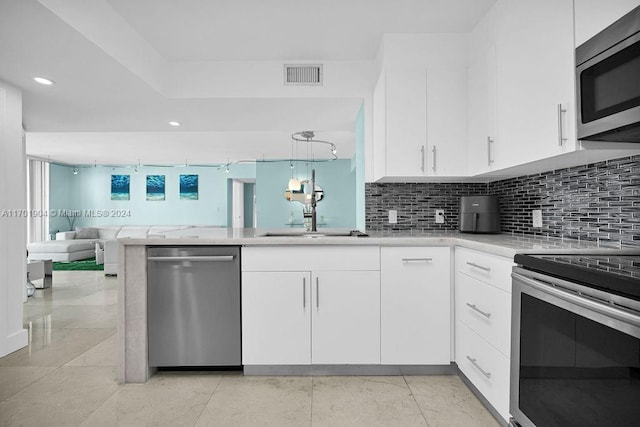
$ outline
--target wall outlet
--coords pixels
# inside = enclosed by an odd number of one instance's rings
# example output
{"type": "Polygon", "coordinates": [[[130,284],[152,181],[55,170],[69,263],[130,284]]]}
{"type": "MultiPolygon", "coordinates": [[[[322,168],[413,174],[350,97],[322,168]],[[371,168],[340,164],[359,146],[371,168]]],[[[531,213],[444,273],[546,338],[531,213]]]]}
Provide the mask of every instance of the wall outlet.
{"type": "Polygon", "coordinates": [[[535,228],[541,228],[542,226],[542,211],[537,209],[536,210],[532,210],[532,226],[535,228]]]}
{"type": "Polygon", "coordinates": [[[389,210],[388,213],[388,222],[391,224],[397,224],[397,210],[389,210]]]}
{"type": "Polygon", "coordinates": [[[445,223],[444,210],[442,209],[436,209],[435,212],[435,223],[438,224],[443,224],[445,223]]]}

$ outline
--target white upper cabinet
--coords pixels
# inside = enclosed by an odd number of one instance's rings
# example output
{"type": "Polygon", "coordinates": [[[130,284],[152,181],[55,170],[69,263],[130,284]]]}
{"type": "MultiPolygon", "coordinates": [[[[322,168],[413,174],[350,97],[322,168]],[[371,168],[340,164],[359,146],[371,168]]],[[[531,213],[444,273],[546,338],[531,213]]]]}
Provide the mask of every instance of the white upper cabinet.
{"type": "Polygon", "coordinates": [[[482,52],[473,59],[469,66],[468,73],[468,147],[467,154],[469,175],[476,175],[497,169],[500,165],[497,159],[496,98],[496,61],[495,44],[488,47],[482,47],[482,52]]]}
{"type": "Polygon", "coordinates": [[[575,91],[575,52],[573,36],[573,0],[561,0],[505,1],[498,17],[498,37],[496,43],[497,69],[497,109],[499,145],[501,168],[514,166],[576,150],[575,133],[576,114],[575,91]]]}
{"type": "Polygon", "coordinates": [[[470,44],[469,87],[469,167],[471,175],[524,164],[575,150],[575,96],[573,22],[573,0],[508,1],[499,0],[473,31],[470,44]]]}
{"type": "Polygon", "coordinates": [[[592,37],[636,7],[640,6],[640,0],[574,0],[575,6],[575,47],[579,46],[592,37]]]}
{"type": "Polygon", "coordinates": [[[374,174],[376,180],[417,179],[433,176],[465,176],[467,172],[466,157],[459,154],[466,150],[466,107],[467,93],[466,70],[468,34],[389,34],[384,36],[381,61],[382,69],[373,97],[374,137],[374,174]]]}

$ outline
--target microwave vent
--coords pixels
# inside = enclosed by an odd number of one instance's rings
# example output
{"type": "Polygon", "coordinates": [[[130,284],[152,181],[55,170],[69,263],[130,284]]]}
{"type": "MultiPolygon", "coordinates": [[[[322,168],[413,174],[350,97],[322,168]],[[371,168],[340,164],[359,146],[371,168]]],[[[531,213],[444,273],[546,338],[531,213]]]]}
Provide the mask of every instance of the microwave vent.
{"type": "Polygon", "coordinates": [[[284,69],[284,85],[311,86],[322,86],[322,65],[318,64],[309,64],[299,65],[285,64],[284,69]]]}

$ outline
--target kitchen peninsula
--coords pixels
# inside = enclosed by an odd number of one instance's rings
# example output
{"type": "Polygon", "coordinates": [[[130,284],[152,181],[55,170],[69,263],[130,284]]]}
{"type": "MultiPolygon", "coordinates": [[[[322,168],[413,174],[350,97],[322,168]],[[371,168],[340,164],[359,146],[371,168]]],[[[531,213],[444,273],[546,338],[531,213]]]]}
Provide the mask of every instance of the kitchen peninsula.
{"type": "Polygon", "coordinates": [[[374,233],[367,237],[335,236],[334,230],[325,230],[323,235],[313,237],[282,235],[271,230],[190,228],[153,237],[120,239],[118,285],[119,383],[146,382],[156,369],[148,365],[147,306],[147,249],[154,246],[203,246],[232,245],[241,247],[242,291],[242,356],[245,375],[283,374],[355,374],[462,373],[501,418],[508,417],[510,309],[510,273],[515,253],[576,253],[619,250],[602,248],[591,242],[499,234],[483,235],[456,233],[374,233]],[[485,303],[496,306],[491,321],[475,325],[477,312],[487,308],[481,305],[486,293],[496,296],[485,303]],[[497,363],[490,380],[474,377],[478,364],[483,364],[483,358],[497,363]],[[459,351],[478,348],[479,343],[487,347],[483,356],[471,357],[459,351]],[[487,323],[491,323],[492,330],[483,335],[487,323]]]}

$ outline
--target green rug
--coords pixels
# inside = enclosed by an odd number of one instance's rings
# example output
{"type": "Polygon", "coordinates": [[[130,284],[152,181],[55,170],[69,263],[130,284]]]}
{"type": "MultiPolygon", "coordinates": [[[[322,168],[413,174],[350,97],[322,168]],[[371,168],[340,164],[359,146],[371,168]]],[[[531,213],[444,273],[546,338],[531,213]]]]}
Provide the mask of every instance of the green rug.
{"type": "Polygon", "coordinates": [[[90,270],[104,270],[104,264],[97,265],[94,257],[90,259],[68,262],[53,262],[52,267],[54,271],[83,270],[85,271],[90,270]]]}

